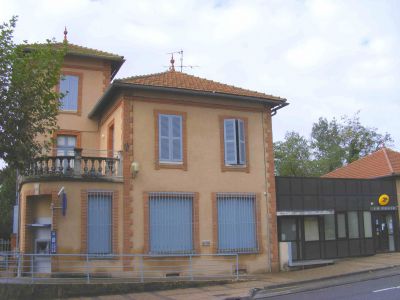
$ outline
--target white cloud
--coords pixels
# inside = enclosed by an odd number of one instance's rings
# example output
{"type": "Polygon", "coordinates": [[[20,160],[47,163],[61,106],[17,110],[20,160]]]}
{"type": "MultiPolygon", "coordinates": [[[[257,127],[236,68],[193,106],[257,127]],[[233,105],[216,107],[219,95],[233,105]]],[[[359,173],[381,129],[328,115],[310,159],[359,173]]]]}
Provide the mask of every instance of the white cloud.
{"type": "Polygon", "coordinates": [[[289,63],[295,67],[302,69],[312,68],[318,66],[319,66],[329,59],[330,51],[331,47],[327,42],[321,39],[316,38],[312,38],[305,41],[298,42],[300,43],[293,48],[288,50],[286,57],[289,63]]]}
{"type": "Polygon", "coordinates": [[[291,105],[279,111],[274,120],[274,139],[281,139],[287,130],[296,130],[308,136],[313,122],[320,116],[330,117],[346,114],[350,115],[361,109],[361,120],[367,124],[392,133],[400,148],[400,129],[398,124],[400,85],[400,59],[398,52],[400,45],[400,2],[396,0],[380,1],[287,0],[251,1],[227,0],[173,0],[169,1],[111,0],[90,1],[86,0],[0,0],[0,18],[6,22],[14,13],[20,16],[15,35],[17,40],[42,41],[46,38],[55,36],[61,41],[65,24],[67,25],[71,42],[124,55],[127,60],[117,77],[164,71],[169,62],[167,52],[184,49],[184,64],[200,66],[186,71],[192,74],[288,98],[291,105]]]}

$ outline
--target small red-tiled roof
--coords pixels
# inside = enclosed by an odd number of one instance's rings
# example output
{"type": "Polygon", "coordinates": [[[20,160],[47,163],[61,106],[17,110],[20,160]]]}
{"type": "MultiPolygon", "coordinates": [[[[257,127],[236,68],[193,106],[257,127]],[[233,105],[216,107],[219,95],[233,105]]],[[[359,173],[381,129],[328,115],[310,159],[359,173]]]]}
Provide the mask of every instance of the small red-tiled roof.
{"type": "MultiPolygon", "coordinates": [[[[124,57],[119,55],[99,50],[78,45],[68,42],[66,43],[60,42],[50,44],[56,49],[60,49],[66,46],[67,54],[80,56],[84,56],[98,58],[106,59],[107,60],[124,61],[124,57]]],[[[36,47],[43,47],[48,44],[38,43],[36,44],[27,44],[22,46],[29,50],[29,49],[33,49],[36,47]]]]}
{"type": "Polygon", "coordinates": [[[136,76],[115,80],[119,82],[131,84],[159,87],[183,89],[196,91],[216,93],[249,97],[251,97],[268,100],[274,100],[284,102],[286,101],[286,99],[279,97],[245,89],[233,86],[198,77],[181,72],[171,70],[166,72],[151,74],[150,75],[136,76]]]}
{"type": "Polygon", "coordinates": [[[332,178],[373,178],[398,174],[400,174],[400,153],[387,148],[383,148],[371,154],[349,164],[324,175],[321,177],[332,178]]]}

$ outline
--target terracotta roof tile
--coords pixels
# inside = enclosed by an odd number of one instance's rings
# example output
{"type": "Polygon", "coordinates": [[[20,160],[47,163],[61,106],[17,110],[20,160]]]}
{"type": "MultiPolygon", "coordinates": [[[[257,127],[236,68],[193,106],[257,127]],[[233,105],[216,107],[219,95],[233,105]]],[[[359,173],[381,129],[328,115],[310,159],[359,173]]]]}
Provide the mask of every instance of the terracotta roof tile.
{"type": "Polygon", "coordinates": [[[321,177],[332,178],[373,178],[392,175],[396,174],[400,174],[400,153],[387,148],[383,148],[371,154],[349,164],[324,175],[321,177]]]}
{"type": "MultiPolygon", "coordinates": [[[[107,59],[112,60],[123,61],[124,57],[119,55],[99,50],[85,47],[73,44],[68,42],[67,45],[67,54],[78,55],[93,57],[107,59]]],[[[42,44],[38,43],[39,44],[27,44],[25,48],[30,49],[36,47],[44,46],[46,44],[42,44]]],[[[55,43],[53,44],[55,48],[62,48],[64,44],[65,43],[55,43]]]]}
{"type": "Polygon", "coordinates": [[[198,77],[181,72],[175,71],[167,71],[165,72],[140,76],[136,76],[115,80],[124,83],[128,83],[138,85],[183,89],[207,92],[252,97],[268,100],[274,100],[284,102],[286,101],[286,99],[266,94],[229,85],[198,77]]]}

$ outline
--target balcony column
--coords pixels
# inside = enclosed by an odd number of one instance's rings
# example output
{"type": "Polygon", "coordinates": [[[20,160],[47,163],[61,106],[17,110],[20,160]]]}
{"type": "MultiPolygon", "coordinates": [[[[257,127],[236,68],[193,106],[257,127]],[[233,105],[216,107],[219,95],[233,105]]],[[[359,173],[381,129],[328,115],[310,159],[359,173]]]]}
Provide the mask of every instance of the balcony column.
{"type": "Polygon", "coordinates": [[[79,176],[83,175],[81,173],[82,168],[81,170],[82,152],[82,148],[74,148],[74,155],[75,153],[74,160],[74,170],[73,172],[74,176],[79,176]]]}
{"type": "Polygon", "coordinates": [[[119,160],[118,163],[117,169],[117,173],[116,175],[120,177],[124,176],[123,175],[123,151],[118,151],[118,152],[117,156],[119,160]]]}

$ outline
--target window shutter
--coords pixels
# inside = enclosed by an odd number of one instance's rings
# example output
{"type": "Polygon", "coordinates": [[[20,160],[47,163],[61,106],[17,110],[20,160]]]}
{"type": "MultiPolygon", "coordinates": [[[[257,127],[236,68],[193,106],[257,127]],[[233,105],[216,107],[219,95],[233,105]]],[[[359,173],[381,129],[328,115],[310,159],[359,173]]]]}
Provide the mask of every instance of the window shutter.
{"type": "Polygon", "coordinates": [[[112,227],[112,197],[111,193],[99,193],[89,193],[88,198],[88,217],[87,221],[88,239],[88,253],[95,254],[108,254],[112,253],[111,233],[112,227]]]}
{"type": "Polygon", "coordinates": [[[244,121],[242,120],[238,120],[238,128],[239,134],[238,132],[239,150],[239,164],[244,165],[246,164],[246,153],[245,134],[244,121]]]}
{"type": "Polygon", "coordinates": [[[160,114],[159,117],[159,160],[162,161],[168,161],[171,159],[170,154],[170,127],[169,116],[160,114]]]}
{"type": "Polygon", "coordinates": [[[64,94],[65,95],[61,100],[61,110],[73,111],[77,111],[78,107],[78,96],[79,80],[79,76],[68,75],[64,75],[62,79],[60,81],[60,92],[64,94]]]}
{"type": "Polygon", "coordinates": [[[236,139],[236,135],[235,120],[233,119],[225,119],[224,122],[224,132],[225,160],[225,164],[237,164],[237,158],[236,139]]]}
{"type": "Polygon", "coordinates": [[[172,160],[175,161],[182,161],[182,116],[171,116],[172,140],[171,138],[172,147],[171,145],[172,153],[172,160]]]}

